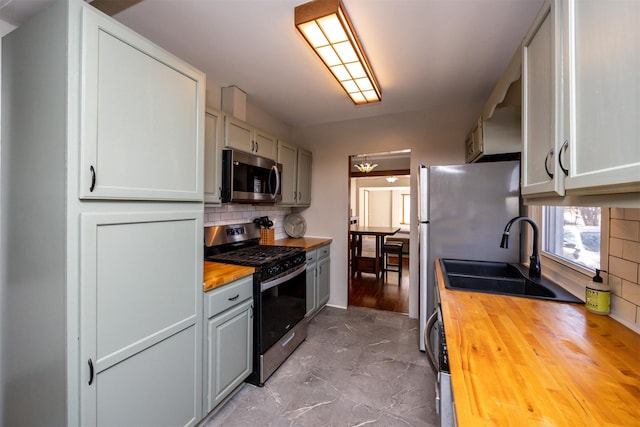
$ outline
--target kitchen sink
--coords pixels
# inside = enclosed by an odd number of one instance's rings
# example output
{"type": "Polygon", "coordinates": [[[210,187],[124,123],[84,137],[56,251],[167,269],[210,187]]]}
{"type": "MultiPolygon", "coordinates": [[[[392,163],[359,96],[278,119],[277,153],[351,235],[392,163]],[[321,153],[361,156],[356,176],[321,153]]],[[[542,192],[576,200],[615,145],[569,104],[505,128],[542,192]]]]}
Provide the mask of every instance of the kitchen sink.
{"type": "Polygon", "coordinates": [[[440,263],[444,276],[446,289],[480,292],[540,299],[583,304],[581,300],[551,281],[543,278],[528,278],[528,268],[515,263],[445,259],[440,259],[440,263]]]}

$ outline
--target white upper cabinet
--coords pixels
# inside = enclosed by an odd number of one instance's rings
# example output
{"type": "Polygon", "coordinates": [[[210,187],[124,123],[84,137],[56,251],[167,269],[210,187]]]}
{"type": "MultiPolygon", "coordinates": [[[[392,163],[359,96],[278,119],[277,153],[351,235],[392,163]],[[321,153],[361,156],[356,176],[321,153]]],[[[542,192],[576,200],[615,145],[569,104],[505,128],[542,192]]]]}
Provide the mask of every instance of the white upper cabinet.
{"type": "Polygon", "coordinates": [[[84,79],[82,83],[81,158],[79,193],[81,198],[156,200],[203,200],[203,167],[205,78],[204,74],[146,40],[115,21],[105,19],[89,8],[83,9],[82,37],[82,66],[84,79]]]}
{"type": "Polygon", "coordinates": [[[523,42],[522,83],[523,99],[522,136],[523,145],[522,150],[523,159],[522,168],[522,192],[525,196],[533,194],[544,195],[564,195],[563,178],[557,159],[557,153],[562,144],[560,132],[561,117],[559,117],[560,111],[561,93],[558,89],[560,85],[560,47],[557,41],[557,10],[554,4],[546,3],[523,42]]]}
{"type": "Polygon", "coordinates": [[[274,136],[255,128],[249,124],[245,122],[230,116],[225,116],[224,123],[224,148],[231,148],[254,154],[274,160],[276,159],[277,140],[274,136]]]}
{"type": "Polygon", "coordinates": [[[554,0],[546,3],[523,43],[523,158],[522,193],[527,198],[561,196],[607,195],[609,201],[628,199],[623,193],[636,193],[640,192],[640,113],[640,60],[637,54],[637,42],[640,38],[640,3],[635,0],[623,0],[612,2],[585,0],[554,0]]]}
{"type": "Polygon", "coordinates": [[[640,191],[640,56],[637,51],[640,38],[640,2],[633,0],[603,1],[563,0],[564,62],[568,67],[565,80],[564,104],[569,113],[566,117],[564,132],[568,145],[561,158],[569,172],[564,185],[568,194],[599,193],[609,191],[640,191]]]}
{"type": "Polygon", "coordinates": [[[221,154],[222,126],[223,116],[221,112],[211,109],[207,109],[205,116],[205,157],[204,178],[205,182],[204,187],[204,200],[207,205],[218,205],[222,203],[221,193],[222,189],[222,152],[221,154]]]}

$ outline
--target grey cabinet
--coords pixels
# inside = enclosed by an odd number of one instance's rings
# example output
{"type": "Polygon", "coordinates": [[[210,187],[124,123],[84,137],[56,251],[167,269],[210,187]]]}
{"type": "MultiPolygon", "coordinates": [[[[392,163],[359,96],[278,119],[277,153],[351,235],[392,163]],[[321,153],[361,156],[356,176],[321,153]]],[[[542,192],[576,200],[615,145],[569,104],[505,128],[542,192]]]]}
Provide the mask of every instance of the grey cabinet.
{"type": "Polygon", "coordinates": [[[274,136],[258,129],[245,122],[225,114],[224,121],[224,144],[225,148],[232,148],[257,155],[274,160],[276,159],[276,146],[277,142],[274,136]]]}
{"type": "Polygon", "coordinates": [[[204,115],[204,77],[202,73],[123,26],[90,8],[85,8],[82,14],[81,67],[83,75],[80,146],[80,198],[89,199],[203,200],[203,161],[204,115]]]}
{"type": "Polygon", "coordinates": [[[222,201],[221,193],[222,189],[222,135],[223,117],[222,113],[216,110],[207,108],[205,119],[205,156],[204,179],[204,200],[206,205],[220,205],[222,201]]]}
{"type": "Polygon", "coordinates": [[[3,114],[2,119],[2,229],[2,246],[11,249],[2,252],[3,283],[0,292],[8,310],[2,310],[3,337],[2,356],[3,371],[2,386],[10,385],[11,406],[2,414],[5,425],[195,425],[202,417],[202,279],[204,75],[80,0],[59,0],[2,39],[3,114]],[[33,390],[45,397],[35,402],[33,390]]]}
{"type": "Polygon", "coordinates": [[[320,308],[326,304],[330,296],[330,245],[326,245],[318,248],[317,274],[316,293],[317,307],[320,308]]]}
{"type": "Polygon", "coordinates": [[[326,244],[315,249],[307,251],[307,267],[306,285],[307,311],[306,316],[310,317],[316,314],[327,302],[330,296],[330,244],[326,244]]]}
{"type": "Polygon", "coordinates": [[[149,424],[194,425],[201,417],[199,392],[202,382],[202,309],[202,290],[197,284],[201,282],[199,231],[203,227],[201,211],[158,212],[136,212],[82,213],[80,218],[81,240],[80,254],[81,284],[81,361],[88,361],[82,372],[81,425],[134,425],[149,424]],[[166,403],[158,407],[154,403],[159,399],[166,403]]]}
{"type": "Polygon", "coordinates": [[[313,249],[306,252],[306,317],[310,316],[314,314],[317,308],[316,289],[316,272],[317,250],[313,249]]]}
{"type": "Polygon", "coordinates": [[[206,412],[210,412],[237,388],[249,376],[253,368],[253,319],[253,280],[252,275],[206,293],[205,310],[207,318],[205,362],[205,406],[206,412]]]}
{"type": "Polygon", "coordinates": [[[283,169],[281,182],[282,190],[282,199],[278,204],[289,206],[310,206],[311,200],[311,177],[312,153],[309,151],[291,144],[278,140],[277,147],[277,161],[282,164],[283,169]]]}

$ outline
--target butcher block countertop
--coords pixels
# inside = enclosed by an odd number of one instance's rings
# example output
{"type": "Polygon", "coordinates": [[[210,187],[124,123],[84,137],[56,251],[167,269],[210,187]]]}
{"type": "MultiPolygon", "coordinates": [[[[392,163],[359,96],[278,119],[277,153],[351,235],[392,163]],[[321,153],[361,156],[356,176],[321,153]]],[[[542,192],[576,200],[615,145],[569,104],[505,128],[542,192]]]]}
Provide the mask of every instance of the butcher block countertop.
{"type": "Polygon", "coordinates": [[[255,270],[253,267],[242,266],[236,265],[205,261],[203,271],[203,290],[206,292],[247,276],[253,274],[255,270]]]}
{"type": "Polygon", "coordinates": [[[288,238],[276,240],[273,244],[279,246],[301,247],[308,251],[332,242],[332,239],[328,238],[314,237],[303,237],[301,238],[288,238]]]}
{"type": "Polygon", "coordinates": [[[588,312],[583,305],[552,302],[534,299],[449,290],[444,287],[443,275],[437,260],[436,264],[458,425],[462,427],[471,426],[640,426],[640,336],[608,316],[599,315],[588,312]]]}

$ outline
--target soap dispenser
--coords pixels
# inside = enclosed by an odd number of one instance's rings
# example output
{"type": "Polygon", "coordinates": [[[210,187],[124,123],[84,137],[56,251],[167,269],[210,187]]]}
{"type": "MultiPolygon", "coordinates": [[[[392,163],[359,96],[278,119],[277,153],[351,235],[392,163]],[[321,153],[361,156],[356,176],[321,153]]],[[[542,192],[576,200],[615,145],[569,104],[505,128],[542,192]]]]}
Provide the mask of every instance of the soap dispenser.
{"type": "Polygon", "coordinates": [[[604,270],[596,269],[596,275],[586,284],[586,301],[585,303],[586,309],[593,313],[606,315],[610,313],[610,291],[609,286],[605,283],[600,275],[600,272],[607,272],[604,270]]]}

